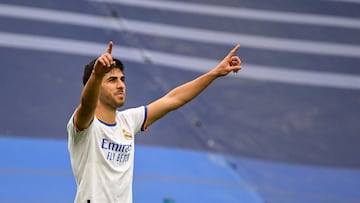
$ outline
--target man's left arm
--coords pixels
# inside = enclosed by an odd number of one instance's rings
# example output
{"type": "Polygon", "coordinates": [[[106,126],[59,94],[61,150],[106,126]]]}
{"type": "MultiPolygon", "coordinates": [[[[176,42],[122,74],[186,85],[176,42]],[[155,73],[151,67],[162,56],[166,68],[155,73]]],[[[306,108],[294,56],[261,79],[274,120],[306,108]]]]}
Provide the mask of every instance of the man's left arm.
{"type": "Polygon", "coordinates": [[[161,98],[151,103],[147,107],[147,115],[146,128],[152,124],[156,121],[164,116],[171,111],[175,110],[179,108],[192,100],[197,96],[211,84],[214,80],[218,78],[226,75],[232,72],[238,72],[241,68],[241,61],[239,57],[235,55],[236,51],[241,47],[238,45],[228,53],[228,54],[215,68],[191,81],[177,87],[172,90],[161,98]]]}

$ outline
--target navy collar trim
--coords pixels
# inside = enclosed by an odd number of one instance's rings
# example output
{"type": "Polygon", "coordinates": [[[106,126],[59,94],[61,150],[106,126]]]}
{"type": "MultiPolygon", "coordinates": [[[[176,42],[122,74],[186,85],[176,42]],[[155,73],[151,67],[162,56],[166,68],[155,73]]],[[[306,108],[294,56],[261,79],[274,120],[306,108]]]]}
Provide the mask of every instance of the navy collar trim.
{"type": "Polygon", "coordinates": [[[111,124],[105,122],[97,118],[98,121],[103,124],[107,126],[112,127],[116,126],[117,123],[116,122],[111,124]]]}

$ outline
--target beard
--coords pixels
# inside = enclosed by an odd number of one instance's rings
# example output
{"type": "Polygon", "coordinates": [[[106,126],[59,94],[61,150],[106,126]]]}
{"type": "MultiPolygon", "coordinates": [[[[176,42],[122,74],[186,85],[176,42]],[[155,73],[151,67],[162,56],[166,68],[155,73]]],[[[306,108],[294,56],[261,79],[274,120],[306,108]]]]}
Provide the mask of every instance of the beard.
{"type": "Polygon", "coordinates": [[[120,93],[122,94],[116,93],[114,94],[100,94],[100,96],[99,100],[102,104],[103,105],[107,107],[107,108],[116,109],[124,105],[126,96],[125,93],[120,93]]]}

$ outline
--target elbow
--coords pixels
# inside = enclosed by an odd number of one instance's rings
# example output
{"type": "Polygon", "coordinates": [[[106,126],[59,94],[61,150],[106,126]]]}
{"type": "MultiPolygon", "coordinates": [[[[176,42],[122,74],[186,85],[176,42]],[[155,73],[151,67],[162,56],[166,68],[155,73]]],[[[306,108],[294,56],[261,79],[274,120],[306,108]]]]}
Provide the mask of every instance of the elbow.
{"type": "Polygon", "coordinates": [[[174,99],[172,103],[172,105],[170,105],[170,107],[169,111],[173,111],[178,109],[188,103],[190,100],[180,99],[174,99]]]}

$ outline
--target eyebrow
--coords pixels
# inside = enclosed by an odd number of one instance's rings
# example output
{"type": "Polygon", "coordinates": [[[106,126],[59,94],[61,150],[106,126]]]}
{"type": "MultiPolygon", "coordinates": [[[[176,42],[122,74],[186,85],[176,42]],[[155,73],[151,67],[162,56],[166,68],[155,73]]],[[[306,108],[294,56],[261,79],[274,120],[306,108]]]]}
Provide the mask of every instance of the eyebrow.
{"type": "MultiPolygon", "coordinates": [[[[117,77],[119,76],[110,76],[107,80],[109,81],[115,79],[119,78],[117,77]]],[[[120,80],[124,81],[126,77],[123,75],[124,76],[120,76],[120,80]]]]}

